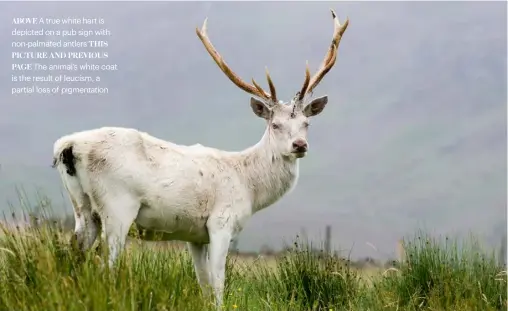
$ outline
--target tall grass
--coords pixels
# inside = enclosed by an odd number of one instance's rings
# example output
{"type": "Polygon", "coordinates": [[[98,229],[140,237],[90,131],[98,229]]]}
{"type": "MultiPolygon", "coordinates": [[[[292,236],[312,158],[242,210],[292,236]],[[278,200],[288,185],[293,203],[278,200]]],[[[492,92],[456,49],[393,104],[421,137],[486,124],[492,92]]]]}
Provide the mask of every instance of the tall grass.
{"type": "MultiPolygon", "coordinates": [[[[506,270],[497,266],[493,256],[480,251],[477,245],[469,243],[459,247],[455,241],[440,242],[424,235],[419,235],[405,243],[407,262],[401,263],[396,271],[378,275],[370,279],[360,270],[351,267],[347,260],[312,252],[310,246],[297,244],[289,251],[277,259],[274,268],[261,260],[248,264],[229,259],[227,269],[227,282],[224,305],[224,310],[362,310],[505,310],[507,306],[507,287],[506,270]]],[[[66,234],[52,227],[43,227],[24,231],[2,228],[0,236],[0,310],[95,310],[213,310],[212,300],[202,296],[195,277],[191,257],[184,251],[165,249],[158,250],[133,246],[123,253],[115,269],[102,268],[100,254],[92,250],[82,259],[71,247],[66,234]]]]}
{"type": "Polygon", "coordinates": [[[440,309],[444,306],[451,310],[506,310],[507,292],[506,280],[507,274],[498,266],[494,253],[486,253],[472,237],[460,245],[456,241],[445,238],[444,241],[420,233],[410,241],[405,241],[406,260],[400,267],[399,273],[392,277],[384,280],[383,285],[397,293],[397,305],[410,310],[415,310],[425,307],[431,310],[440,309]]]}

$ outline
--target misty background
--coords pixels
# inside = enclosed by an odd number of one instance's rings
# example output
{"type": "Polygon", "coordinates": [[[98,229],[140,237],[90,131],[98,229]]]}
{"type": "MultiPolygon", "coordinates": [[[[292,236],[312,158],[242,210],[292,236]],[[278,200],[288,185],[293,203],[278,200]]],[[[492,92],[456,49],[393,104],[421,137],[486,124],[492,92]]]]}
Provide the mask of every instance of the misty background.
{"type": "MultiPolygon", "coordinates": [[[[280,99],[290,100],[303,84],[306,59],[313,73],[320,64],[331,41],[333,24],[329,8],[333,7],[342,21],[349,15],[350,24],[342,39],[336,64],[314,91],[314,96],[329,95],[329,103],[322,114],[313,119],[309,134],[310,153],[301,162],[299,183],[293,192],[277,203],[255,215],[241,234],[238,246],[242,250],[256,250],[265,244],[277,249],[305,230],[309,238],[322,241],[325,225],[332,225],[332,246],[350,251],[352,257],[369,256],[381,258],[394,255],[397,240],[422,228],[431,233],[465,237],[473,233],[489,246],[498,246],[501,234],[506,234],[507,166],[506,147],[506,64],[506,2],[404,2],[13,2],[0,2],[1,31],[0,86],[0,212],[10,211],[9,202],[17,206],[16,187],[22,187],[30,196],[39,191],[51,198],[56,213],[71,213],[71,205],[65,194],[57,172],[51,168],[53,143],[58,137],[77,131],[106,126],[133,127],[178,144],[201,144],[228,150],[241,150],[257,142],[264,131],[264,121],[254,116],[249,105],[249,95],[232,84],[214,63],[194,31],[208,17],[208,33],[214,45],[234,71],[247,81],[253,77],[265,87],[264,69],[268,66],[280,99]],[[13,28],[39,28],[11,24],[14,17],[83,17],[104,18],[110,32],[107,63],[117,63],[120,71],[101,74],[101,85],[109,88],[109,95],[75,95],[71,96],[11,95],[11,32],[13,28]]],[[[96,29],[103,27],[74,25],[57,28],[96,29]]]]}

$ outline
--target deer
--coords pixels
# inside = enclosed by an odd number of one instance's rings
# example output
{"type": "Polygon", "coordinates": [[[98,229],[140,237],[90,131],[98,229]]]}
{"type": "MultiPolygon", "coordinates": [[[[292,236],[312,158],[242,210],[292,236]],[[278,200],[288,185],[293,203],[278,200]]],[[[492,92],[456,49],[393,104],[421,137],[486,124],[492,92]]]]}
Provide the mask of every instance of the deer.
{"type": "Polygon", "coordinates": [[[328,102],[328,95],[312,99],[313,90],[335,64],[339,43],[349,23],[349,17],[341,25],[335,11],[331,9],[334,26],[333,38],[321,65],[312,78],[307,61],[304,83],[291,101],[285,102],[277,99],[275,87],[267,68],[266,75],[269,88],[268,93],[252,78],[252,84],[244,81],[230,68],[212,44],[207,34],[207,17],[201,29],[196,28],[196,34],[218,67],[240,89],[252,95],[250,105],[254,114],[265,121],[266,127],[261,139],[255,144],[241,151],[227,151],[201,145],[182,145],[163,140],[133,128],[105,127],[77,132],[59,138],[54,144],[53,165],[58,171],[73,207],[75,222],[73,240],[81,252],[89,250],[97,238],[99,232],[108,252],[108,263],[111,268],[125,245],[130,227],[134,224],[145,232],[160,233],[159,238],[166,241],[178,240],[186,242],[193,261],[196,277],[203,294],[213,295],[218,309],[223,303],[226,262],[230,243],[242,230],[251,216],[278,201],[296,186],[299,175],[299,160],[305,157],[309,149],[307,138],[309,119],[321,113],[328,102]]]}

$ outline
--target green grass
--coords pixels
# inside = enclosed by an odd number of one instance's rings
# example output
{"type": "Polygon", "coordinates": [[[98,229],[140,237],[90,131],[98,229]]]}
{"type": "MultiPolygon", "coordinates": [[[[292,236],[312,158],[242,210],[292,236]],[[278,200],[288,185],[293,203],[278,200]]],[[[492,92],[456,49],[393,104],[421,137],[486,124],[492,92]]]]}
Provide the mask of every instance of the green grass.
{"type": "MultiPolygon", "coordinates": [[[[228,264],[224,310],[356,310],[361,311],[376,310],[507,310],[507,286],[506,271],[497,265],[493,255],[485,254],[473,243],[458,244],[454,241],[437,241],[420,234],[406,243],[406,255],[409,262],[371,278],[359,270],[350,267],[348,261],[310,252],[308,246],[295,244],[292,250],[277,258],[274,267],[260,261],[246,263],[229,259],[228,264]]],[[[0,310],[69,310],[214,310],[211,300],[202,297],[195,278],[191,257],[184,251],[165,249],[157,250],[132,246],[121,257],[115,270],[101,269],[99,255],[94,251],[89,252],[84,259],[73,251],[68,242],[68,235],[54,228],[45,227],[22,232],[4,229],[0,237],[0,310]]]]}

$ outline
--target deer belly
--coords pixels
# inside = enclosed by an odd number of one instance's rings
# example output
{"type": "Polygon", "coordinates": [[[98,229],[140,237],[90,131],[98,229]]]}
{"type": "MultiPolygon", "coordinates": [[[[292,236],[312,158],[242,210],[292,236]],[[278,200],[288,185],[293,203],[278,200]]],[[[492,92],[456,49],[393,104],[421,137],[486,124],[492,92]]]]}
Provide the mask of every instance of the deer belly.
{"type": "Polygon", "coordinates": [[[207,217],[200,215],[196,215],[179,211],[168,212],[168,211],[155,210],[147,207],[142,207],[139,212],[135,221],[138,229],[139,237],[145,240],[155,240],[166,241],[175,240],[198,243],[209,243],[208,231],[206,225],[207,217]]]}

